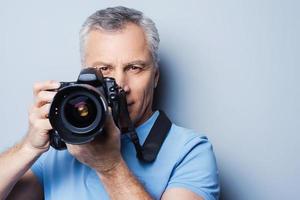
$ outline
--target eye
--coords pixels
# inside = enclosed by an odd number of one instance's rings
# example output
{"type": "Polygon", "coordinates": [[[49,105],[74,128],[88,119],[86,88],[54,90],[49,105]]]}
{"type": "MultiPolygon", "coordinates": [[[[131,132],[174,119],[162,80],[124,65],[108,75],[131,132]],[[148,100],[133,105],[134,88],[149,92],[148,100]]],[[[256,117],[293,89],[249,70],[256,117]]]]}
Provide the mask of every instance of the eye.
{"type": "Polygon", "coordinates": [[[104,67],[99,67],[101,71],[108,71],[109,68],[106,66],[102,66],[104,67]]]}
{"type": "Polygon", "coordinates": [[[112,67],[111,66],[107,66],[103,65],[98,67],[104,76],[106,76],[110,74],[112,69],[112,67]]]}
{"type": "Polygon", "coordinates": [[[129,70],[133,72],[140,72],[142,69],[142,67],[137,65],[131,65],[130,67],[129,65],[129,70]]]}

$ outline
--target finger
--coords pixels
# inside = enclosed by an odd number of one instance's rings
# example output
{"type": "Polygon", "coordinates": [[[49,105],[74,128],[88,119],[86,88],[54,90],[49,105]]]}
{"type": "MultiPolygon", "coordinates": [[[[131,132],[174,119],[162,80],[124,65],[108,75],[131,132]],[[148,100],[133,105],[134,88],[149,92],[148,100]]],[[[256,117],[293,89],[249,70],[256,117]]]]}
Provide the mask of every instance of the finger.
{"type": "Polygon", "coordinates": [[[38,130],[45,132],[44,131],[46,132],[52,129],[52,127],[49,120],[47,119],[37,119],[32,123],[34,124],[32,124],[35,129],[38,130]]]}
{"type": "Polygon", "coordinates": [[[44,129],[45,130],[49,131],[50,130],[54,128],[52,127],[50,122],[49,119],[41,119],[40,124],[41,122],[41,125],[44,129]]]}
{"type": "Polygon", "coordinates": [[[36,96],[40,91],[45,90],[58,89],[60,85],[61,84],[57,81],[51,80],[48,81],[38,82],[34,84],[33,89],[34,96],[36,96]]]}
{"type": "Polygon", "coordinates": [[[117,127],[116,126],[113,119],[111,112],[108,112],[107,115],[106,120],[104,126],[105,128],[110,129],[117,127]]]}
{"type": "Polygon", "coordinates": [[[37,114],[38,118],[44,119],[48,118],[49,113],[51,105],[52,104],[48,103],[44,105],[37,109],[37,114]]]}
{"type": "Polygon", "coordinates": [[[102,133],[96,136],[94,140],[90,142],[93,143],[91,144],[98,143],[105,144],[111,137],[117,134],[119,134],[120,131],[119,130],[116,126],[113,119],[111,112],[111,110],[108,110],[103,128],[102,133]]]}
{"type": "Polygon", "coordinates": [[[40,91],[37,95],[36,97],[35,104],[36,107],[40,107],[48,103],[51,103],[53,99],[57,92],[47,91],[40,91]]]}
{"type": "Polygon", "coordinates": [[[116,125],[114,121],[111,113],[108,113],[106,119],[104,126],[104,131],[105,129],[104,133],[106,134],[103,134],[104,138],[107,134],[119,135],[120,134],[120,130],[119,129],[116,125]]]}

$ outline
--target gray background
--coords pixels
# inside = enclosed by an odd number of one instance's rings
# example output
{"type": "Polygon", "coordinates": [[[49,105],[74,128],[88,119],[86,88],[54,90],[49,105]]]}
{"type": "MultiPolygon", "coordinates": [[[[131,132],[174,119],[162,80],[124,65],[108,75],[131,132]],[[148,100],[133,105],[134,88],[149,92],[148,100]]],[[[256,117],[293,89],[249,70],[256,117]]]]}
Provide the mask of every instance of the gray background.
{"type": "Polygon", "coordinates": [[[51,79],[69,81],[75,80],[79,72],[80,66],[78,47],[78,31],[85,18],[96,10],[112,5],[124,5],[142,10],[156,21],[161,37],[161,69],[162,75],[158,92],[161,96],[158,103],[176,123],[205,133],[213,144],[220,170],[222,187],[222,199],[229,200],[264,199],[297,199],[299,192],[300,173],[299,148],[300,115],[299,66],[300,26],[299,1],[285,0],[232,0],[222,1],[210,0],[160,1],[156,0],[148,1],[60,1],[56,0],[48,1],[29,0],[25,1],[6,1],[0,0],[0,59],[1,75],[0,82],[1,96],[0,100],[1,110],[0,118],[1,130],[0,150],[2,151],[16,142],[27,132],[27,109],[32,101],[32,84],[37,81],[51,79]]]}

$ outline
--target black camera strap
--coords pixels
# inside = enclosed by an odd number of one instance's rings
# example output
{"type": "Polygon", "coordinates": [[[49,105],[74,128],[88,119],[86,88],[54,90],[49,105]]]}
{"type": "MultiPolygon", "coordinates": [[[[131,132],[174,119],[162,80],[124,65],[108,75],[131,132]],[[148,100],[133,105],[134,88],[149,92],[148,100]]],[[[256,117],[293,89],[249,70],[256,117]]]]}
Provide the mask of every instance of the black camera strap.
{"type": "Polygon", "coordinates": [[[138,136],[134,127],[133,126],[128,129],[122,129],[124,132],[129,134],[129,136],[135,147],[138,159],[145,162],[153,162],[156,158],[163,143],[172,125],[171,121],[169,119],[163,111],[159,110],[159,115],[156,120],[150,131],[143,145],[141,146],[138,136]]]}
{"type": "Polygon", "coordinates": [[[156,158],[163,143],[172,125],[171,121],[169,119],[163,111],[159,110],[159,115],[156,120],[149,133],[143,145],[141,145],[137,134],[134,126],[131,120],[130,119],[128,111],[127,106],[121,106],[122,119],[124,120],[123,123],[119,123],[120,125],[121,132],[129,134],[129,136],[131,140],[135,147],[138,159],[145,162],[153,162],[156,158]]]}
{"type": "Polygon", "coordinates": [[[159,110],[159,114],[146,139],[143,145],[141,145],[133,123],[130,118],[127,106],[125,92],[121,89],[120,94],[119,109],[114,109],[115,111],[118,110],[119,120],[117,124],[121,131],[121,133],[127,133],[135,147],[138,159],[145,162],[153,162],[156,158],[163,143],[172,125],[171,121],[163,111],[159,110]]]}
{"type": "Polygon", "coordinates": [[[169,119],[163,111],[159,110],[159,115],[149,133],[142,147],[142,151],[141,155],[137,154],[138,156],[142,156],[142,160],[146,162],[153,162],[156,158],[163,143],[172,125],[171,121],[169,119]]]}

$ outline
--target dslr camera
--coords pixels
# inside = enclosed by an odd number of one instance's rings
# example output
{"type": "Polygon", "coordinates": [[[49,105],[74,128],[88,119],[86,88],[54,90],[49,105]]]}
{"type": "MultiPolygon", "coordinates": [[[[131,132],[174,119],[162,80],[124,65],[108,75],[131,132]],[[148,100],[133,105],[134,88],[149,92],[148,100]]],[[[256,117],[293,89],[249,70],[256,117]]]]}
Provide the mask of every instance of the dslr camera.
{"type": "Polygon", "coordinates": [[[53,128],[50,132],[50,145],[56,149],[61,150],[66,148],[65,143],[76,144],[83,144],[91,141],[98,135],[103,134],[103,127],[110,107],[115,124],[119,127],[121,115],[120,111],[124,110],[127,111],[127,118],[128,114],[125,92],[118,86],[113,78],[103,76],[99,68],[84,68],[80,73],[76,82],[61,82],[61,86],[57,89],[57,93],[52,101],[49,113],[49,119],[53,128]]]}

